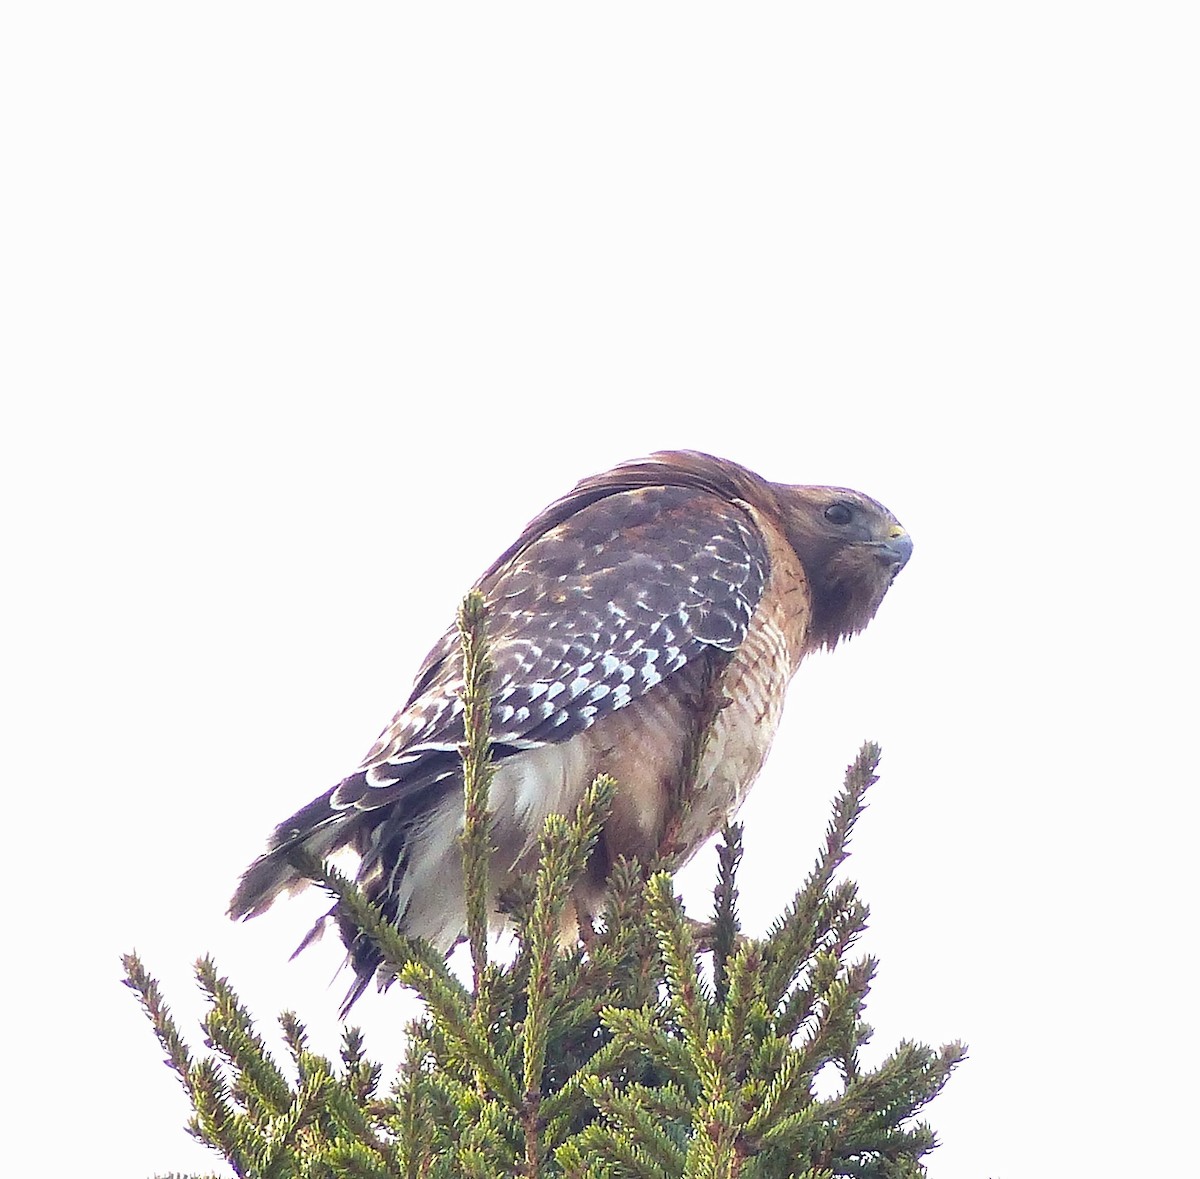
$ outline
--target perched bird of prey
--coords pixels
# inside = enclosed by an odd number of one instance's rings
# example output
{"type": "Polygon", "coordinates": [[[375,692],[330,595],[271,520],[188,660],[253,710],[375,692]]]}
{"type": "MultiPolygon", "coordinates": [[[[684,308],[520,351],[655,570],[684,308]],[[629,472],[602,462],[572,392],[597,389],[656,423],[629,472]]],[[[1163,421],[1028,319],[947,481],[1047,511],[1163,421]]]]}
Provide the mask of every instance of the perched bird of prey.
{"type": "MultiPolygon", "coordinates": [[[[594,776],[606,772],[618,782],[616,799],[575,904],[598,912],[609,865],[620,855],[648,862],[661,847],[674,790],[687,791],[685,818],[673,835],[680,862],[691,856],[741,804],[763,764],[779,722],[788,683],[805,655],[856,633],[871,620],[913,544],[887,508],[855,490],[771,483],[738,464],[696,452],[661,452],[585,479],[538,515],[475,583],[484,600],[494,670],[492,692],[494,888],[531,866],[544,820],[552,812],[571,814],[594,776]],[[680,781],[690,763],[693,781],[680,781]]],[[[409,698],[355,771],[278,826],[265,853],[245,872],[230,907],[233,918],[260,915],[279,894],[307,884],[287,858],[299,846],[321,857],[348,847],[359,855],[359,885],[403,933],[428,939],[446,953],[466,934],[460,843],[464,807],[459,745],[463,738],[463,670],[457,629],[451,626],[422,663],[409,698]]],[[[375,947],[341,922],[357,979],[348,1004],[366,988],[381,962],[375,947]]]]}

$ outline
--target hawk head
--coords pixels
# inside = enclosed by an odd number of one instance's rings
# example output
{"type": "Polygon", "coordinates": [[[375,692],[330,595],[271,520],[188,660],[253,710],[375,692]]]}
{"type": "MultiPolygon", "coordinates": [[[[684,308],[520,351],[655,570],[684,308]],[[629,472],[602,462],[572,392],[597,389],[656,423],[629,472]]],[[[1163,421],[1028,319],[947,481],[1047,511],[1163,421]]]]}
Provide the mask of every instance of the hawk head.
{"type": "Polygon", "coordinates": [[[910,558],[913,547],[910,537],[888,509],[866,495],[846,488],[777,485],[773,487],[782,511],[786,532],[809,578],[813,596],[808,648],[833,647],[838,641],[863,629],[874,615],[893,580],[910,558]]]}

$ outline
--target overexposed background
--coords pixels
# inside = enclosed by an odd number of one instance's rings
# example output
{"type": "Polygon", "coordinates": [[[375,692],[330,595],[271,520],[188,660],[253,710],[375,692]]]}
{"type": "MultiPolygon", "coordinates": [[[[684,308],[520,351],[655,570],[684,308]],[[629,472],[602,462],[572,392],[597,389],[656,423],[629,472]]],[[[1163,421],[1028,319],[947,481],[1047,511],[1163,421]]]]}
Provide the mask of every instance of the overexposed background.
{"type": "MultiPolygon", "coordinates": [[[[1198,239],[1196,17],[1190,4],[1040,3],[794,5],[23,4],[0,15],[3,589],[3,781],[7,799],[6,1073],[22,1111],[3,1168],[122,1177],[215,1166],[181,1129],[187,1107],[119,970],[119,954],[136,946],[197,1044],[191,960],[210,950],[262,1021],[294,1007],[323,1051],[336,1051],[340,953],[332,941],[286,961],[322,902],[307,896],[241,927],[222,916],[233,884],[275,823],[351,769],[407,692],[411,673],[472,580],[537,510],[583,475],[663,446],[707,448],[783,481],[853,485],[886,502],[914,534],[917,552],[866,634],[798,675],[774,754],[745,810],[744,918],[764,930],[808,870],[842,769],[867,736],[884,744],[884,772],[849,863],[874,911],[867,948],[883,961],[868,1009],[880,1055],[902,1038],[968,1040],[972,1056],[928,1113],[944,1144],[929,1165],[934,1178],[1126,1174],[1178,1165],[1171,1133],[1192,1120],[1196,1038],[1188,956],[1194,939],[1196,510],[1194,505],[1198,239]]],[[[356,1010],[374,1054],[398,1060],[404,1004],[369,994],[356,1010]]],[[[712,885],[712,857],[701,856],[679,882],[699,914],[712,885]]]]}

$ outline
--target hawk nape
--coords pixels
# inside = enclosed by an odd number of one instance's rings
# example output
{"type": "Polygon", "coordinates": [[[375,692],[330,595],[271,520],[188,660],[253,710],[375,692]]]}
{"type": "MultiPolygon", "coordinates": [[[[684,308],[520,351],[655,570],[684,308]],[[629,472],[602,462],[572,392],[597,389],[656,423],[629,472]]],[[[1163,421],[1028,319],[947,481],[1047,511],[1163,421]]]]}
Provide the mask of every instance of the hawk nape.
{"type": "MultiPolygon", "coordinates": [[[[660,847],[673,789],[690,791],[686,819],[675,846],[687,860],[738,808],[762,766],[780,719],[787,684],[806,654],[858,632],[871,620],[913,544],[887,508],[847,488],[772,484],[740,465],[696,452],[661,452],[585,479],[538,515],[475,584],[485,602],[494,673],[492,688],[494,886],[531,867],[543,821],[551,812],[570,813],[595,775],[607,772],[619,783],[616,800],[575,901],[581,915],[598,911],[609,866],[619,855],[648,861],[660,847]],[[695,748],[704,749],[692,782],[680,781],[695,748]]],[[[411,695],[355,771],[278,826],[265,853],[245,872],[230,907],[233,918],[260,915],[279,894],[307,884],[287,858],[297,846],[321,857],[347,847],[359,855],[358,884],[403,933],[426,938],[446,953],[466,934],[459,837],[464,812],[460,761],[462,664],[457,631],[451,626],[420,666],[411,695]]],[[[357,977],[346,1006],[360,996],[380,965],[378,951],[347,921],[339,922],[357,977]]]]}

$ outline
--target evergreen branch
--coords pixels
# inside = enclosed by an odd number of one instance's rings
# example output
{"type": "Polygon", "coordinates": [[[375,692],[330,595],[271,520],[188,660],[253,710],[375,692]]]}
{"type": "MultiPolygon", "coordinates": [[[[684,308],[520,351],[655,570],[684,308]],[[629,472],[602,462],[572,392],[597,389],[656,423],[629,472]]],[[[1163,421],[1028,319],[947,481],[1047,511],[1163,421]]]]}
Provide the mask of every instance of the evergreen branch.
{"type": "Polygon", "coordinates": [[[591,1158],[585,1158],[577,1142],[573,1140],[560,1146],[555,1153],[555,1160],[562,1171],[564,1179],[611,1179],[612,1173],[607,1164],[593,1155],[591,1158]]]}
{"type": "MultiPolygon", "coordinates": [[[[572,886],[584,870],[615,795],[616,784],[612,778],[604,775],[597,777],[584,793],[572,823],[555,814],[548,815],[542,832],[533,906],[526,932],[529,945],[529,975],[526,1016],[522,1026],[524,1066],[524,1097],[522,1108],[526,1145],[526,1173],[536,1177],[541,1159],[538,1136],[542,1081],[551,1016],[554,954],[572,886]]],[[[577,913],[577,920],[582,924],[585,916],[577,913]]]]}
{"type": "MultiPolygon", "coordinates": [[[[329,1113],[333,1114],[338,1125],[340,1134],[350,1136],[369,1147],[382,1158],[388,1154],[388,1144],[378,1136],[374,1119],[370,1116],[366,1100],[345,1084],[339,1084],[327,1073],[331,1080],[324,1091],[324,1104],[329,1113]]],[[[321,1064],[328,1064],[322,1060],[321,1064]]]]}
{"type": "Polygon", "coordinates": [[[572,1141],[578,1151],[585,1157],[592,1156],[616,1164],[623,1179],[672,1179],[671,1175],[654,1159],[648,1156],[644,1150],[616,1131],[597,1122],[593,1122],[586,1127],[572,1141]]]}
{"type": "Polygon", "coordinates": [[[333,1081],[327,1069],[311,1068],[308,1078],[300,1087],[289,1107],[271,1126],[271,1139],[256,1166],[257,1173],[264,1176],[283,1174],[292,1169],[288,1165],[298,1153],[297,1140],[326,1106],[326,1099],[333,1087],[333,1081]]]}
{"type": "Polygon", "coordinates": [[[382,1073],[382,1066],[366,1057],[363,1047],[363,1038],[361,1030],[357,1027],[347,1027],[343,1034],[343,1044],[340,1054],[344,1068],[344,1084],[346,1089],[353,1094],[360,1103],[365,1104],[375,1095],[382,1073]]]}
{"type": "Polygon", "coordinates": [[[289,853],[289,861],[300,872],[325,890],[339,902],[339,909],[381,952],[385,969],[394,977],[399,976],[407,965],[415,963],[442,977],[445,984],[456,989],[464,999],[468,992],[449,970],[442,955],[422,939],[404,936],[365,895],[357,885],[331,864],[300,848],[289,853]]]}
{"type": "Polygon", "coordinates": [[[740,824],[727,824],[723,830],[723,840],[718,850],[718,877],[714,892],[714,913],[712,925],[713,975],[714,995],[718,1003],[724,1002],[727,986],[726,972],[728,960],[733,953],[740,927],[736,905],[738,894],[735,885],[736,872],[743,854],[742,836],[744,827],[740,824]]]}
{"type": "MultiPolygon", "coordinates": [[[[918,1128],[906,1131],[901,1124],[937,1093],[965,1053],[960,1044],[945,1045],[937,1054],[927,1047],[904,1041],[875,1071],[854,1078],[841,1096],[822,1105],[824,1132],[820,1162],[846,1174],[875,1174],[870,1168],[855,1169],[850,1163],[855,1156],[878,1154],[891,1158],[909,1157],[913,1162],[934,1146],[932,1136],[918,1128]]],[[[772,1137],[775,1126],[763,1138],[772,1137]]]]}
{"type": "MultiPolygon", "coordinates": [[[[600,1078],[621,1072],[644,1053],[642,1046],[630,1038],[617,1034],[600,1046],[583,1066],[567,1078],[557,1092],[543,1097],[541,1111],[543,1119],[548,1123],[560,1118],[584,1096],[584,1083],[592,1078],[600,1078]]],[[[618,1016],[632,1013],[619,1009],[614,1013],[618,1016]]],[[[662,1035],[663,1044],[672,1043],[662,1035]]]]}
{"type": "Polygon", "coordinates": [[[829,978],[836,974],[836,964],[865,930],[869,909],[857,899],[857,886],[849,880],[835,886],[820,905],[811,945],[805,962],[810,974],[808,985],[793,989],[787,996],[776,1025],[780,1034],[791,1035],[812,1015],[813,1004],[829,982],[822,982],[812,967],[814,960],[835,964],[829,978]]]}
{"type": "Polygon", "coordinates": [[[761,1024],[767,1017],[767,1009],[762,1001],[759,975],[762,960],[760,946],[756,943],[748,943],[737,951],[728,970],[726,992],[722,1008],[721,1030],[731,1046],[736,1049],[746,1034],[753,1012],[761,1024]]]}
{"type": "Polygon", "coordinates": [[[458,1155],[457,1162],[464,1179],[495,1179],[495,1175],[490,1166],[486,1155],[477,1148],[465,1148],[458,1155]]]}
{"type": "Polygon", "coordinates": [[[842,1106],[860,1113],[870,1114],[886,1123],[897,1123],[912,1116],[941,1091],[952,1072],[966,1057],[965,1047],[957,1042],[942,1046],[937,1052],[925,1045],[903,1041],[877,1069],[854,1079],[847,1087],[840,1101],[842,1106]]]}
{"type": "Polygon", "coordinates": [[[294,1012],[290,1011],[285,1011],[280,1015],[279,1020],[285,1043],[288,1049],[301,1081],[305,1080],[302,1061],[308,1050],[307,1029],[294,1012]]]}
{"type": "Polygon", "coordinates": [[[651,880],[647,890],[651,920],[658,935],[670,1002],[683,1036],[693,1070],[698,1078],[704,1095],[693,1116],[693,1133],[683,1172],[685,1179],[703,1179],[737,1175],[741,1160],[740,1127],[744,1120],[732,1046],[727,1035],[709,1032],[710,1006],[699,976],[690,927],[679,906],[669,877],[659,872],[651,880]]]}
{"type": "Polygon", "coordinates": [[[254,1030],[250,1013],[241,1003],[226,979],[218,975],[214,962],[207,956],[195,962],[195,976],[212,1005],[203,1022],[211,1046],[222,1054],[234,1068],[236,1079],[234,1092],[251,1114],[259,1117],[285,1114],[293,1104],[289,1082],[271,1057],[264,1041],[254,1030]]]}
{"type": "Polygon", "coordinates": [[[789,1156],[797,1158],[811,1157],[816,1154],[827,1155],[831,1153],[828,1144],[830,1134],[828,1117],[829,1103],[814,1102],[793,1113],[777,1117],[768,1125],[755,1125],[756,1134],[761,1129],[760,1148],[781,1145],[789,1156]]]}
{"type": "Polygon", "coordinates": [[[693,1087],[693,1093],[699,1093],[697,1072],[692,1055],[683,1042],[666,1034],[657,1021],[657,1011],[650,1006],[638,1009],[604,1008],[601,1013],[602,1022],[614,1035],[614,1053],[625,1046],[638,1049],[655,1062],[656,1066],[667,1071],[682,1083],[693,1087]]]}
{"type": "Polygon", "coordinates": [[[669,1081],[661,1084],[649,1085],[638,1082],[626,1082],[618,1089],[617,1082],[605,1079],[598,1081],[619,1094],[622,1101],[635,1099],[656,1119],[656,1123],[660,1128],[669,1123],[676,1123],[676,1127],[688,1124],[694,1111],[695,1103],[691,1095],[681,1086],[669,1081]]]}
{"type": "Polygon", "coordinates": [[[856,1035],[857,1018],[875,964],[868,959],[844,972],[838,958],[821,951],[815,964],[815,984],[820,998],[814,1003],[813,1022],[802,1044],[797,1048],[797,1068],[810,1078],[827,1062],[832,1061],[840,1065],[844,1076],[848,1075],[849,1062],[859,1041],[856,1035]]]}
{"type": "Polygon", "coordinates": [[[798,1106],[809,1105],[812,1098],[811,1085],[813,1073],[804,1067],[801,1055],[796,1052],[789,1052],[778,1071],[764,1088],[745,1125],[745,1133],[748,1139],[754,1140],[762,1131],[796,1110],[798,1106]]]}
{"type": "Polygon", "coordinates": [[[655,996],[656,939],[646,919],[645,874],[640,864],[619,857],[610,870],[604,905],[599,922],[593,925],[586,952],[575,959],[566,976],[569,998],[582,1015],[585,1010],[596,1016],[605,1005],[641,1007],[655,996]]]}
{"type": "Polygon", "coordinates": [[[845,974],[846,985],[849,1002],[849,1009],[845,1017],[842,1042],[838,1055],[838,1063],[847,1084],[859,1075],[857,1048],[870,1037],[871,1029],[861,1021],[861,1014],[878,965],[877,959],[868,956],[851,964],[845,974]]]}
{"type": "Polygon", "coordinates": [[[551,1012],[552,964],[566,907],[574,881],[582,874],[613,801],[616,785],[611,777],[600,775],[588,788],[578,806],[574,820],[569,823],[560,815],[552,814],[547,817],[542,832],[533,906],[526,932],[529,948],[528,1008],[523,1027],[525,1088],[527,1096],[539,1092],[551,1012]]]}
{"type": "Polygon", "coordinates": [[[843,788],[835,800],[832,817],[826,829],[825,844],[814,868],[789,907],[771,929],[764,960],[763,992],[769,1005],[773,1006],[779,1002],[799,972],[811,948],[822,901],[831,884],[834,873],[848,855],[848,843],[854,827],[864,808],[866,791],[878,780],[875,774],[880,756],[879,746],[871,742],[865,742],[853,763],[847,768],[843,788]]]}
{"type": "Polygon", "coordinates": [[[135,992],[167,1057],[167,1062],[179,1078],[186,1092],[191,1096],[193,1091],[192,1076],[194,1066],[191,1057],[174,1021],[169,1008],[163,999],[158,981],[148,973],[135,951],[122,956],[125,975],[124,984],[135,992]]]}
{"type": "Polygon", "coordinates": [[[322,1161],[327,1162],[339,1179],[395,1179],[395,1175],[386,1161],[364,1144],[350,1140],[338,1142],[325,1153],[322,1161]]]}
{"type": "Polygon", "coordinates": [[[704,1057],[708,1030],[708,1001],[698,973],[695,950],[690,928],[677,902],[670,876],[663,871],[652,876],[647,888],[650,918],[659,942],[660,952],[665,969],[669,998],[693,1058],[698,1062],[704,1057]]]}
{"type": "Polygon", "coordinates": [[[774,1076],[782,1067],[788,1052],[792,1050],[788,1038],[779,1035],[777,1031],[773,1031],[768,1023],[759,1035],[752,1057],[751,1068],[751,1075],[761,1078],[774,1076]]]}
{"type": "Polygon", "coordinates": [[[465,739],[460,746],[464,786],[464,826],[461,838],[468,938],[473,965],[474,990],[478,991],[482,971],[487,961],[489,874],[493,851],[488,808],[490,784],[494,771],[490,755],[491,716],[490,711],[490,683],[494,668],[486,642],[486,608],[482,594],[472,589],[461,605],[458,617],[464,672],[463,688],[461,693],[465,739]]]}
{"type": "Polygon", "coordinates": [[[194,1128],[197,1136],[203,1142],[220,1150],[240,1179],[245,1179],[254,1174],[254,1159],[263,1155],[266,1143],[252,1128],[246,1118],[238,1118],[228,1100],[228,1091],[215,1061],[206,1057],[198,1063],[192,1073],[192,1097],[195,1110],[194,1128]]]}
{"type": "Polygon", "coordinates": [[[743,1117],[741,1111],[728,1099],[708,1100],[697,1108],[695,1115],[695,1132],[690,1142],[683,1174],[684,1179],[733,1179],[740,1174],[745,1154],[740,1142],[743,1117]]]}
{"type": "Polygon", "coordinates": [[[501,1175],[508,1177],[518,1175],[519,1161],[524,1152],[523,1131],[511,1107],[491,1095],[478,1093],[477,1089],[454,1085],[452,1078],[446,1092],[452,1097],[457,1131],[448,1151],[442,1153],[449,1174],[457,1176],[460,1170],[466,1173],[477,1173],[492,1179],[501,1175]]]}
{"type": "Polygon", "coordinates": [[[640,1085],[630,1085],[620,1091],[612,1081],[593,1077],[584,1082],[585,1091],[618,1134],[640,1151],[643,1157],[660,1168],[665,1176],[681,1173],[686,1154],[663,1129],[655,1091],[640,1085]]]}
{"type": "Polygon", "coordinates": [[[428,1170],[431,1151],[431,1126],[425,1115],[427,1108],[424,1066],[428,1056],[428,1049],[419,1023],[413,1022],[407,1028],[406,1052],[396,1087],[398,1124],[395,1128],[403,1169],[403,1179],[420,1179],[428,1170]]]}
{"type": "Polygon", "coordinates": [[[240,1129],[239,1123],[245,1124],[245,1119],[239,1119],[227,1098],[227,1089],[215,1062],[207,1058],[195,1064],[162,997],[158,982],[146,970],[136,952],[122,956],[126,974],[125,984],[135,991],[167,1056],[167,1062],[179,1078],[192,1103],[194,1114],[189,1123],[192,1134],[202,1142],[219,1149],[239,1177],[250,1173],[252,1149],[247,1149],[246,1136],[240,1129]]]}
{"type": "Polygon", "coordinates": [[[439,970],[430,970],[425,962],[413,961],[405,966],[400,975],[401,982],[418,992],[425,1002],[439,1032],[467,1064],[475,1070],[481,1081],[513,1109],[520,1109],[521,1095],[515,1078],[503,1062],[485,1033],[472,1018],[458,980],[447,980],[445,968],[439,963],[439,970]]]}

